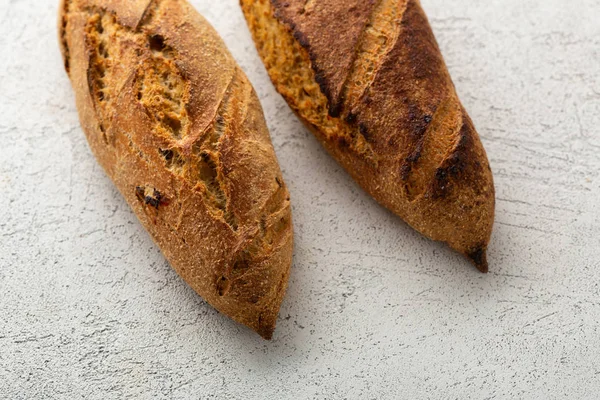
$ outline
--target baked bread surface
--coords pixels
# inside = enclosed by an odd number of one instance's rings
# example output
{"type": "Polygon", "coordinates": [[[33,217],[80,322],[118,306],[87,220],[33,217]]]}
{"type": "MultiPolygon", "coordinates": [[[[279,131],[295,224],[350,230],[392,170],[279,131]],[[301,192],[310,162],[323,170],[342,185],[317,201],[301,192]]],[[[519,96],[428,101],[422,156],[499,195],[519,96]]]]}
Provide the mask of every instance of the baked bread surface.
{"type": "Polygon", "coordinates": [[[266,339],[271,338],[289,277],[292,255],[292,224],[289,194],[282,177],[257,96],[247,78],[237,65],[214,29],[184,0],[64,0],[59,21],[60,41],[66,69],[74,87],[81,124],[94,154],[178,274],[209,303],[222,313],[253,329],[266,339]]]}
{"type": "Polygon", "coordinates": [[[241,5],[258,50],[276,87],[292,108],[324,146],[367,192],[417,230],[432,239],[444,242],[468,257],[484,273],[488,268],[486,252],[493,226],[495,201],[493,178],[486,154],[471,120],[459,100],[434,36],[418,0],[241,0],[241,5]]]}

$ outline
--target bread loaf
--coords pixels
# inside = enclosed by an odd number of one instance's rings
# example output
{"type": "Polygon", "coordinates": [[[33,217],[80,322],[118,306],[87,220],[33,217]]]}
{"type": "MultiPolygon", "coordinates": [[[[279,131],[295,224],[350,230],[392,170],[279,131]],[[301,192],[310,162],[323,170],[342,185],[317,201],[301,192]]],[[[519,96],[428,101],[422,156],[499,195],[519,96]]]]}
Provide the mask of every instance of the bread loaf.
{"type": "Polygon", "coordinates": [[[259,52],[276,87],[292,108],[329,152],[367,192],[417,230],[432,239],[444,242],[471,259],[481,271],[487,271],[486,251],[491,234],[494,216],[494,185],[487,157],[473,124],[460,102],[429,24],[418,0],[241,0],[241,5],[259,52]]]}
{"type": "Polygon", "coordinates": [[[211,26],[184,0],[64,0],[60,17],[60,41],[66,69],[74,87],[81,124],[94,154],[178,274],[211,305],[233,319],[251,328],[267,339],[271,338],[287,284],[292,258],[292,223],[289,194],[285,186],[257,97],[251,85],[211,26]]]}

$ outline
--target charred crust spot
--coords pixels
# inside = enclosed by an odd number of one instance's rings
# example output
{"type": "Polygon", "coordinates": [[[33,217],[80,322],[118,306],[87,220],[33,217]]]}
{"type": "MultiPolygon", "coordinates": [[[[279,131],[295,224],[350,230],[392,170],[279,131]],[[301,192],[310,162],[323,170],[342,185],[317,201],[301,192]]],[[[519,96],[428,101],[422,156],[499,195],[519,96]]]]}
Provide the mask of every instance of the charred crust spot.
{"type": "Polygon", "coordinates": [[[135,190],[136,195],[138,199],[146,205],[148,205],[158,210],[159,206],[165,203],[162,193],[155,189],[149,191],[147,187],[137,186],[135,190]]]}
{"type": "Polygon", "coordinates": [[[144,200],[146,204],[158,209],[162,199],[162,194],[154,188],[153,195],[147,195],[144,200]]]}
{"type": "Polygon", "coordinates": [[[412,165],[410,162],[407,162],[403,163],[400,169],[400,175],[402,180],[405,181],[409,178],[412,169],[412,165]]]}
{"type": "MultiPolygon", "coordinates": [[[[333,104],[330,100],[330,106],[328,112],[331,117],[335,118],[339,118],[341,114],[342,110],[342,106],[339,102],[335,104],[333,104]]],[[[320,80],[317,80],[317,82],[321,88],[322,92],[323,90],[323,85],[320,80]]]]}
{"type": "Polygon", "coordinates": [[[475,250],[469,253],[469,258],[471,258],[476,264],[480,264],[483,260],[484,250],[482,247],[480,247],[475,250]]]}
{"type": "Polygon", "coordinates": [[[441,167],[436,170],[435,178],[434,197],[444,197],[448,194],[451,184],[451,180],[457,178],[467,170],[469,158],[468,150],[470,146],[470,137],[468,131],[468,127],[465,123],[461,129],[459,142],[451,157],[449,157],[444,167],[441,167]]]}
{"type": "Polygon", "coordinates": [[[447,179],[448,172],[448,169],[440,168],[439,167],[436,171],[436,178],[438,181],[439,184],[447,179]]]}
{"type": "MultiPolygon", "coordinates": [[[[315,80],[319,86],[322,92],[328,100],[329,104],[329,114],[331,117],[338,118],[341,113],[342,107],[341,103],[334,103],[330,92],[324,72],[315,66],[313,60],[313,69],[315,73],[315,80]]],[[[311,58],[312,61],[312,55],[311,58]]]]}
{"type": "Polygon", "coordinates": [[[143,199],[145,196],[145,188],[140,186],[137,186],[135,190],[136,194],[137,197],[143,199]]]}
{"type": "Polygon", "coordinates": [[[158,209],[160,202],[160,201],[150,196],[146,196],[145,201],[145,203],[157,209],[158,209]]]}
{"type": "Polygon", "coordinates": [[[370,142],[371,140],[370,133],[366,125],[362,123],[360,123],[359,126],[359,130],[360,134],[364,137],[367,142],[370,142]]]}
{"type": "Polygon", "coordinates": [[[225,296],[230,290],[231,286],[231,282],[226,276],[222,276],[217,280],[217,284],[216,284],[218,295],[221,297],[225,296]]]}
{"type": "Polygon", "coordinates": [[[274,327],[267,321],[264,320],[267,318],[263,317],[263,313],[259,314],[259,315],[257,323],[258,323],[257,331],[263,338],[267,340],[271,340],[273,335],[274,327]]]}
{"type": "Polygon", "coordinates": [[[486,273],[488,272],[488,266],[486,254],[486,248],[484,245],[480,245],[470,252],[467,255],[477,267],[481,272],[486,273]]]}
{"type": "Polygon", "coordinates": [[[422,154],[422,150],[420,147],[422,146],[420,146],[405,160],[409,163],[417,163],[419,160],[422,154]]]}
{"type": "Polygon", "coordinates": [[[445,197],[448,193],[450,185],[450,181],[449,176],[456,172],[455,166],[452,166],[448,168],[437,168],[435,176],[435,189],[434,193],[436,198],[445,197]]]}
{"type": "Polygon", "coordinates": [[[348,124],[353,124],[355,123],[357,119],[357,115],[355,113],[351,112],[350,112],[346,115],[345,120],[348,124]]]}
{"type": "Polygon", "coordinates": [[[445,168],[437,168],[435,176],[435,183],[434,198],[440,198],[445,197],[448,195],[451,185],[450,178],[456,175],[458,171],[458,167],[454,164],[445,168]]]}
{"type": "Polygon", "coordinates": [[[347,148],[351,145],[350,144],[346,138],[347,137],[340,136],[336,138],[338,139],[337,140],[339,147],[343,148],[347,148]]]}
{"type": "Polygon", "coordinates": [[[292,32],[293,37],[296,39],[301,46],[308,50],[310,47],[308,40],[308,38],[300,31],[299,31],[294,23],[290,23],[290,28],[292,32]]]}
{"type": "Polygon", "coordinates": [[[280,178],[278,177],[276,177],[275,180],[279,187],[280,188],[284,187],[283,186],[283,184],[280,178]]]}
{"type": "Polygon", "coordinates": [[[416,138],[420,139],[424,136],[427,130],[429,124],[432,118],[427,114],[421,117],[422,113],[418,109],[416,106],[412,105],[409,108],[408,118],[410,122],[411,126],[411,135],[416,138]]]}

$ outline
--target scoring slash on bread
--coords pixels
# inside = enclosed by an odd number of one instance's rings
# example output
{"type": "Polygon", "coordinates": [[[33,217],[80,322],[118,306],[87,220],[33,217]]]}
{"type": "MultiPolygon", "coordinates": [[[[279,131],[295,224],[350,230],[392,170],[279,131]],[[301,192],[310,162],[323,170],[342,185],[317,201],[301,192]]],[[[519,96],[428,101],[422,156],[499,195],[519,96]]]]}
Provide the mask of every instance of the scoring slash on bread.
{"type": "Polygon", "coordinates": [[[64,0],[61,7],[60,40],[66,69],[74,87],[81,124],[94,154],[178,274],[199,294],[220,312],[249,327],[267,339],[271,338],[289,277],[292,254],[292,222],[289,195],[282,177],[258,99],[251,85],[211,26],[184,0],[64,0]]]}
{"type": "Polygon", "coordinates": [[[486,252],[493,225],[495,201],[493,180],[486,154],[471,120],[460,102],[427,19],[418,0],[241,0],[241,5],[259,53],[275,86],[291,107],[329,152],[369,194],[427,237],[447,243],[454,249],[468,257],[483,273],[488,271],[486,252]]]}

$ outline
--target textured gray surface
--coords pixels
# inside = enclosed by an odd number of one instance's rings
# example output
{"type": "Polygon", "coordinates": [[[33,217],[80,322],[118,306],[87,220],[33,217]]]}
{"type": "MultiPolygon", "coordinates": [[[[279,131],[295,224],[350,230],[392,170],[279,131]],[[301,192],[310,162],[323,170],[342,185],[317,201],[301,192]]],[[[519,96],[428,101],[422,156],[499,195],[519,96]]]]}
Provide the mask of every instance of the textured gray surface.
{"type": "Polygon", "coordinates": [[[293,197],[296,241],[294,268],[274,340],[269,343],[212,310],[176,276],[94,160],[79,126],[72,91],[61,64],[55,32],[56,0],[3,0],[0,4],[0,194],[0,398],[216,398],[315,399],[446,398],[597,398],[600,388],[600,7],[598,0],[423,1],[462,98],[480,132],[494,170],[497,190],[497,221],[489,253],[491,274],[482,275],[445,247],[422,238],[364,194],[324,152],[276,94],[253,47],[236,0],[196,0],[191,2],[215,25],[255,85],[263,103],[280,162],[293,197]]]}

